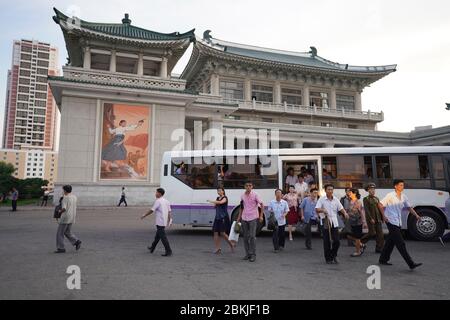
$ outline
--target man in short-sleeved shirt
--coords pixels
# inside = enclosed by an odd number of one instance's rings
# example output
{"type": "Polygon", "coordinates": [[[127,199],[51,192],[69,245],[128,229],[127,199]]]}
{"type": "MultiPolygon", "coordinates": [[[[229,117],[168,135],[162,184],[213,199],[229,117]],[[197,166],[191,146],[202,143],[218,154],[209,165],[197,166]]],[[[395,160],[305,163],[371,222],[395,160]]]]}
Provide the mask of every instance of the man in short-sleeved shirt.
{"type": "Polygon", "coordinates": [[[379,259],[379,263],[382,265],[392,265],[389,262],[394,247],[396,247],[411,270],[414,269],[423,264],[420,263],[415,263],[407,251],[406,246],[401,233],[402,219],[402,209],[407,208],[410,213],[414,215],[416,219],[420,221],[420,217],[411,206],[407,197],[403,194],[404,186],[404,180],[395,179],[393,183],[394,185],[395,191],[388,194],[380,201],[379,208],[383,216],[383,220],[385,221],[389,231],[389,234],[379,259]]]}
{"type": "Polygon", "coordinates": [[[277,225],[273,232],[273,239],[274,251],[283,250],[285,245],[285,235],[286,217],[289,211],[289,207],[287,201],[282,199],[283,193],[282,195],[282,190],[278,189],[275,192],[275,199],[270,201],[268,208],[269,212],[273,213],[277,221],[277,225]]]}
{"type": "Polygon", "coordinates": [[[238,217],[237,222],[241,222],[244,241],[244,245],[246,253],[243,259],[252,262],[256,261],[256,232],[258,221],[261,223],[263,222],[263,216],[264,206],[257,193],[253,189],[253,182],[246,182],[245,187],[246,191],[244,193],[241,197],[241,206],[238,217]]]}
{"type": "Polygon", "coordinates": [[[322,197],[317,201],[316,207],[316,213],[318,214],[325,229],[323,232],[324,252],[325,259],[327,264],[338,264],[337,255],[340,244],[338,225],[339,227],[338,218],[338,214],[339,212],[344,215],[345,219],[348,219],[348,215],[342,205],[338,198],[333,195],[334,189],[333,185],[329,184],[325,186],[326,196],[322,197]]]}
{"type": "Polygon", "coordinates": [[[301,201],[300,208],[301,217],[302,221],[306,224],[304,229],[305,239],[305,245],[308,250],[312,250],[312,239],[311,226],[317,221],[315,208],[317,204],[318,189],[314,188],[310,190],[310,195],[301,201]]]}
{"type": "Polygon", "coordinates": [[[287,172],[288,174],[285,181],[285,189],[288,193],[290,186],[296,186],[294,185],[298,183],[298,178],[294,173],[294,169],[289,167],[287,172]]]}
{"type": "Polygon", "coordinates": [[[153,205],[152,209],[142,216],[141,219],[143,219],[147,216],[155,212],[155,223],[157,230],[154,241],[150,247],[148,248],[152,254],[156,247],[160,240],[161,240],[165,249],[165,253],[161,256],[168,257],[172,255],[172,250],[166,235],[165,228],[170,226],[171,214],[171,209],[170,202],[164,198],[165,190],[161,188],[158,188],[155,194],[156,199],[153,205]]]}

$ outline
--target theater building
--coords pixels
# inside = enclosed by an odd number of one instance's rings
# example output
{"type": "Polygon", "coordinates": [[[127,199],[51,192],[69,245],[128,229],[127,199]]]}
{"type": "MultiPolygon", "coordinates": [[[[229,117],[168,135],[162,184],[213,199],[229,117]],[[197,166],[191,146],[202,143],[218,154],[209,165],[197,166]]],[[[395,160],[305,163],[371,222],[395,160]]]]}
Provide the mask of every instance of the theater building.
{"type": "MultiPolygon", "coordinates": [[[[291,52],[244,45],[215,39],[207,30],[200,39],[193,30],[166,34],[135,27],[127,14],[120,23],[94,23],[67,16],[55,9],[54,21],[60,26],[66,43],[68,59],[61,76],[49,76],[49,83],[61,114],[61,124],[57,186],[69,183],[73,185],[82,205],[112,205],[118,199],[122,185],[128,187],[129,204],[149,204],[153,198],[151,193],[159,184],[161,154],[174,148],[199,149],[209,145],[201,136],[210,129],[225,133],[229,130],[258,128],[279,131],[279,148],[366,146],[437,145],[450,144],[450,129],[444,128],[406,133],[382,132],[376,130],[377,124],[383,121],[384,115],[364,108],[361,95],[364,88],[395,71],[396,65],[378,66],[355,66],[333,62],[321,57],[315,47],[304,53],[291,52]],[[191,57],[181,76],[172,75],[172,69],[191,44],[193,48],[191,57]]],[[[252,147],[250,137],[228,141],[226,134],[214,143],[215,148],[243,147],[252,147]]]]}

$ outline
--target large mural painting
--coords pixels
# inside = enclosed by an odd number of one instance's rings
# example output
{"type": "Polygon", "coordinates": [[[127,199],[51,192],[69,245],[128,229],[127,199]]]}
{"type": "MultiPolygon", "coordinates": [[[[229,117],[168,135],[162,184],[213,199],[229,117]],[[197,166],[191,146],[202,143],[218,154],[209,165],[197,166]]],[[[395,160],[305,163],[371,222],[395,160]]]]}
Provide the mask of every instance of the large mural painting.
{"type": "Polygon", "coordinates": [[[105,180],[148,180],[149,156],[150,107],[119,104],[105,103],[103,106],[103,118],[102,139],[101,162],[100,179],[105,180]]]}

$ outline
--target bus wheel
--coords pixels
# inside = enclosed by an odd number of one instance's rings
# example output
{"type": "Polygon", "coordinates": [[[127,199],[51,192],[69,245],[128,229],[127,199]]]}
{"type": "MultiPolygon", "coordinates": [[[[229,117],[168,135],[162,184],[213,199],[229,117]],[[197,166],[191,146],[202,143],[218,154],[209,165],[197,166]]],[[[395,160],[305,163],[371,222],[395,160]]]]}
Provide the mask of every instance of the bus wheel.
{"type": "Polygon", "coordinates": [[[442,236],[445,230],[445,226],[440,215],[431,209],[425,208],[421,208],[416,210],[421,217],[421,221],[417,221],[415,217],[410,215],[408,219],[408,231],[412,238],[416,240],[426,241],[430,241],[437,238],[437,237],[442,236]]]}

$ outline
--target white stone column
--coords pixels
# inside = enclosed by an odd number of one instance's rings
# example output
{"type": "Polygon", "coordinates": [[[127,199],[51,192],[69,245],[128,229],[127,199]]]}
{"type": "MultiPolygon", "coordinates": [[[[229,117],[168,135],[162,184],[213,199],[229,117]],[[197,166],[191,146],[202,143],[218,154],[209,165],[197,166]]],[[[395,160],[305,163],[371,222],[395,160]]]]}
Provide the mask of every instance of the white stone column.
{"type": "Polygon", "coordinates": [[[163,57],[161,62],[160,69],[160,77],[165,78],[169,77],[168,76],[168,59],[165,57],[163,57]]]}
{"type": "Polygon", "coordinates": [[[274,87],[274,98],[273,102],[276,104],[281,104],[281,85],[279,81],[276,81],[274,87]]]}
{"type": "Polygon", "coordinates": [[[244,83],[244,100],[247,101],[251,101],[252,99],[252,91],[251,82],[250,78],[245,78],[244,83]]]}
{"type": "Polygon", "coordinates": [[[210,79],[211,85],[211,94],[214,95],[220,95],[220,91],[219,76],[216,74],[212,74],[211,77],[211,81],[210,79]]]}
{"type": "Polygon", "coordinates": [[[330,91],[330,95],[329,99],[330,105],[330,109],[335,109],[337,108],[336,97],[336,90],[333,86],[330,91]]]}
{"type": "Polygon", "coordinates": [[[138,58],[138,62],[137,75],[139,76],[143,76],[144,74],[144,62],[143,55],[144,54],[140,53],[138,58]]]}
{"type": "Polygon", "coordinates": [[[305,106],[309,106],[310,104],[309,100],[310,100],[309,90],[309,86],[304,86],[303,90],[303,94],[302,95],[303,99],[301,100],[303,100],[302,104],[305,106]]]}
{"type": "Polygon", "coordinates": [[[195,120],[194,122],[193,139],[193,149],[196,150],[202,150],[203,148],[203,121],[199,120],[195,120]]]}
{"type": "Polygon", "coordinates": [[[83,68],[86,69],[91,69],[91,54],[90,47],[85,47],[84,50],[84,55],[83,68]]]}
{"type": "Polygon", "coordinates": [[[116,64],[117,58],[116,60],[117,55],[115,50],[113,50],[111,51],[110,64],[110,72],[116,72],[116,64]]]}
{"type": "Polygon", "coordinates": [[[362,111],[362,106],[361,95],[361,91],[357,91],[357,93],[355,95],[355,110],[358,111],[362,111]]]}

